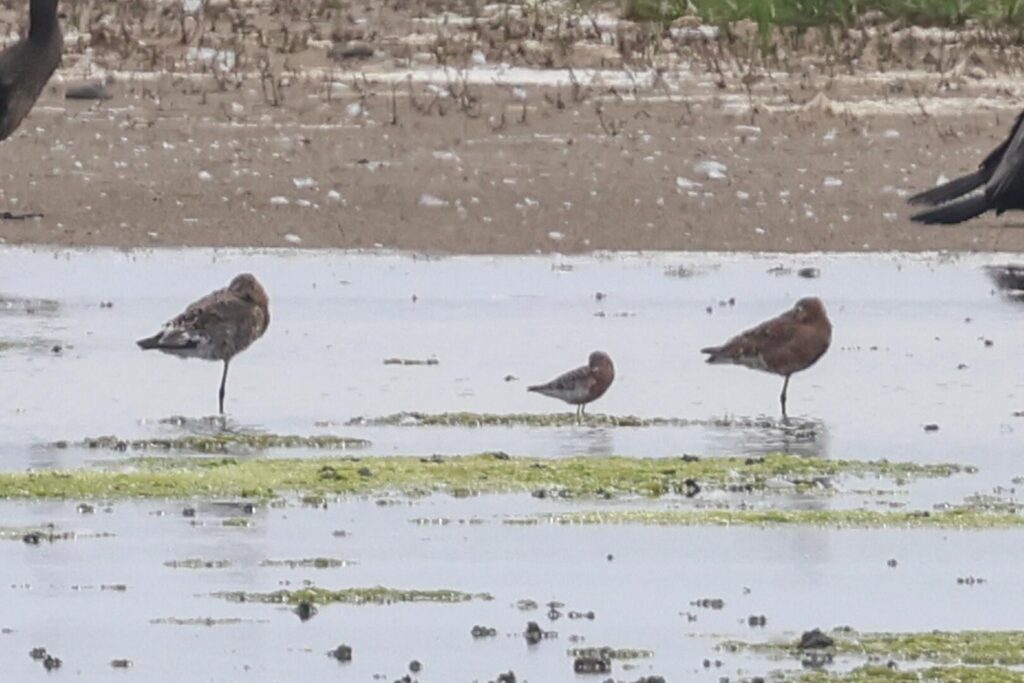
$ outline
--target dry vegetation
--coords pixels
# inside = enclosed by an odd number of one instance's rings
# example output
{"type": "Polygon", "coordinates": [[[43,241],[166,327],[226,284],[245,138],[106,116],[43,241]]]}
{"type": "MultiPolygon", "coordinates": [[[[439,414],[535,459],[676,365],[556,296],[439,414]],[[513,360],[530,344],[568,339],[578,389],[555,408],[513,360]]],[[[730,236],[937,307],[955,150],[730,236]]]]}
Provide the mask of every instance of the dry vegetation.
{"type": "MultiPolygon", "coordinates": [[[[1024,65],[1021,16],[1017,0],[976,2],[925,0],[852,4],[846,0],[758,0],[732,1],[627,0],[623,3],[564,3],[553,0],[489,5],[471,1],[399,0],[387,2],[332,0],[128,0],[123,2],[66,0],[63,5],[68,63],[86,54],[88,63],[113,71],[205,72],[220,89],[238,87],[245,76],[267,81],[268,99],[280,98],[279,89],[301,77],[340,78],[344,73],[415,66],[465,67],[481,63],[549,68],[620,67],[670,69],[679,66],[722,75],[778,71],[789,73],[869,71],[911,68],[943,72],[959,65],[995,73],[1018,73],[1024,65]]],[[[12,36],[25,21],[22,2],[3,1],[0,27],[12,36]]]]}

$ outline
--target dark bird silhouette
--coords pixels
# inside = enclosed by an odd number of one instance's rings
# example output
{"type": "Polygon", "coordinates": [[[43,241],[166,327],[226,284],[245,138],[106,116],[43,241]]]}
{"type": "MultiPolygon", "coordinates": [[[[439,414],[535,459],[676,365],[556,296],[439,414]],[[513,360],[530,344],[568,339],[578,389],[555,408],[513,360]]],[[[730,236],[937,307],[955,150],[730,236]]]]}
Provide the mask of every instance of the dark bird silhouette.
{"type": "Polygon", "coordinates": [[[786,407],[788,383],[791,375],[810,367],[828,350],[831,340],[832,326],[821,299],[808,297],[799,300],[792,309],[755,327],[741,333],[720,346],[701,349],[701,353],[710,354],[706,362],[714,364],[735,364],[784,376],[785,380],[780,397],[783,419],[787,418],[786,407]]]}
{"type": "Polygon", "coordinates": [[[595,351],[590,354],[587,365],[579,367],[564,373],[546,384],[531,386],[526,390],[562,400],[577,407],[577,421],[583,417],[585,405],[601,397],[607,390],[614,380],[615,372],[612,360],[605,352],[595,351]]]}
{"type": "Polygon", "coordinates": [[[28,36],[0,52],[0,140],[6,139],[13,133],[32,108],[41,92],[60,62],[62,50],[62,36],[57,14],[58,0],[30,0],[30,23],[28,36]]]}
{"type": "MultiPolygon", "coordinates": [[[[57,12],[58,0],[30,0],[30,23],[28,36],[0,52],[0,140],[6,139],[14,132],[32,108],[45,85],[60,63],[63,43],[57,12]]],[[[0,219],[19,219],[42,216],[38,213],[18,214],[3,210],[0,214],[0,219]]]]}
{"type": "Polygon", "coordinates": [[[935,206],[911,216],[911,220],[926,224],[953,224],[965,221],[993,209],[997,215],[1011,209],[1024,209],[1024,130],[1022,126],[1024,115],[1023,111],[1016,119],[1008,137],[985,157],[976,171],[960,177],[909,198],[907,203],[935,206]],[[984,188],[981,192],[973,193],[979,188],[984,188]]]}
{"type": "Polygon", "coordinates": [[[189,305],[184,312],[166,323],[156,335],[137,341],[138,346],[144,350],[154,349],[183,358],[193,357],[202,359],[223,361],[224,365],[219,392],[219,411],[223,415],[226,379],[230,360],[262,336],[269,325],[269,301],[266,291],[252,274],[245,273],[235,277],[227,287],[213,292],[189,305]]]}

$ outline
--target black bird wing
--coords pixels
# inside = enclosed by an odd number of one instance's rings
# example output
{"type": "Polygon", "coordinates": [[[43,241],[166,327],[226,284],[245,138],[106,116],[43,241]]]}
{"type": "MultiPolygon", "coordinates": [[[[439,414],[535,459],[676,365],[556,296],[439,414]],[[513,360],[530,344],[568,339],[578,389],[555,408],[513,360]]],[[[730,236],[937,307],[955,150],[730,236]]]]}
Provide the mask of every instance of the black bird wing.
{"type": "Polygon", "coordinates": [[[995,174],[1008,150],[1017,138],[1024,120],[1024,110],[1018,115],[1010,132],[1003,142],[990,152],[981,163],[976,171],[957,178],[928,190],[912,196],[907,200],[909,204],[920,204],[937,205],[951,200],[968,193],[987,183],[995,174]]]}
{"type": "Polygon", "coordinates": [[[925,224],[957,224],[978,216],[992,208],[985,194],[975,193],[970,195],[915,214],[909,218],[913,221],[925,224]]]}
{"type": "Polygon", "coordinates": [[[915,204],[937,205],[954,199],[970,192],[985,184],[987,177],[985,169],[980,169],[969,174],[965,175],[921,193],[914,195],[906,201],[910,204],[915,204]]]}
{"type": "Polygon", "coordinates": [[[10,54],[10,51],[0,54],[0,140],[7,138],[21,120],[12,122],[11,103],[16,92],[15,81],[17,75],[15,69],[10,65],[11,59],[3,59],[10,54]]]}

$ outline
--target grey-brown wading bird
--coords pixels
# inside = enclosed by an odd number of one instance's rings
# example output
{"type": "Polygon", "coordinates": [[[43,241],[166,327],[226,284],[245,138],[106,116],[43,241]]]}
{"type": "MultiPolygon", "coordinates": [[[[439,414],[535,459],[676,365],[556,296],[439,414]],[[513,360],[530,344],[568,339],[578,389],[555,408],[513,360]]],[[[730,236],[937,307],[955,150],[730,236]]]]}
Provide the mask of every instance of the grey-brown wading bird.
{"type": "MultiPolygon", "coordinates": [[[[30,0],[30,23],[28,36],[0,52],[0,140],[6,139],[13,133],[32,108],[45,85],[60,63],[62,50],[62,36],[57,14],[58,0],[30,0]]],[[[0,218],[6,219],[30,217],[5,211],[0,213],[0,218]]]]}
{"type": "Polygon", "coordinates": [[[911,220],[927,224],[953,224],[966,221],[990,210],[995,210],[998,216],[1007,210],[1024,208],[1024,130],[1022,126],[1024,115],[1023,111],[1017,118],[1007,138],[984,158],[976,171],[910,197],[907,203],[935,206],[911,216],[911,220]]]}
{"type": "Polygon", "coordinates": [[[828,350],[831,340],[832,326],[822,302],[817,297],[801,298],[789,311],[739,334],[720,346],[701,349],[702,353],[710,354],[706,362],[714,364],[735,364],[784,376],[785,380],[780,397],[783,418],[787,419],[786,405],[788,384],[791,375],[810,367],[828,350]]]}
{"type": "Polygon", "coordinates": [[[577,422],[583,418],[585,405],[602,396],[613,382],[615,374],[614,365],[608,354],[600,351],[593,351],[589,357],[588,364],[569,371],[542,385],[529,386],[527,390],[562,400],[577,407],[577,422]]]}
{"type": "Polygon", "coordinates": [[[157,334],[136,342],[142,350],[155,349],[183,358],[193,357],[207,360],[224,361],[223,372],[219,392],[219,411],[223,415],[226,379],[230,360],[262,336],[269,325],[269,301],[266,291],[252,274],[245,273],[236,276],[227,287],[213,292],[189,305],[184,312],[166,323],[157,334]]]}

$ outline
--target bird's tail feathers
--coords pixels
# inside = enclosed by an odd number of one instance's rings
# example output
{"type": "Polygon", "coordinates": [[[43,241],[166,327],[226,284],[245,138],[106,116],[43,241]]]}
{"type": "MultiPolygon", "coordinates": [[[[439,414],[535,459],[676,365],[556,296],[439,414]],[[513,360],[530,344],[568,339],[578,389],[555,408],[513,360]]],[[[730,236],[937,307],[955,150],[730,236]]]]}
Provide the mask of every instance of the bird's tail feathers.
{"type": "Polygon", "coordinates": [[[991,208],[984,194],[979,194],[974,196],[967,197],[958,201],[921,212],[911,216],[911,220],[925,224],[953,224],[960,223],[975,217],[985,212],[991,208]]]}
{"type": "Polygon", "coordinates": [[[979,170],[937,186],[931,189],[914,195],[907,199],[907,203],[914,205],[922,204],[931,205],[937,205],[954,199],[970,192],[983,185],[988,179],[985,172],[979,168],[979,170]]]}

